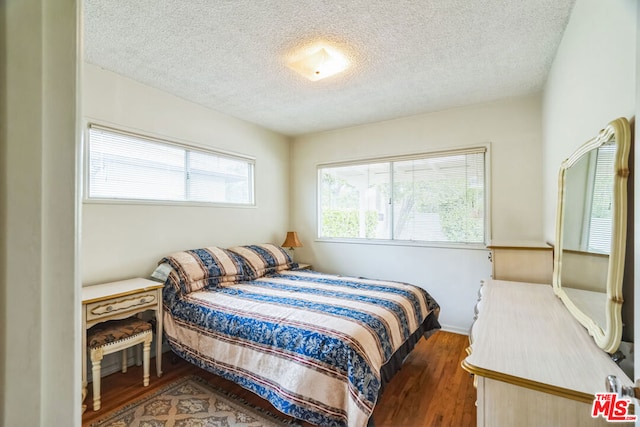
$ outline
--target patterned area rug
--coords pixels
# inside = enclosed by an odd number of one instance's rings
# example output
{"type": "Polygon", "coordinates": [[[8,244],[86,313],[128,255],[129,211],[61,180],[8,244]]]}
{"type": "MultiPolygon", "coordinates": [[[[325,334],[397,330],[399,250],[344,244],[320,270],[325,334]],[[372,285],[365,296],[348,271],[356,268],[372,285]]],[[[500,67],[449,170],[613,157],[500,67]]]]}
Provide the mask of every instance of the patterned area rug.
{"type": "Polygon", "coordinates": [[[240,399],[214,387],[198,376],[190,376],[179,380],[133,403],[110,414],[106,418],[94,423],[89,427],[265,427],[298,426],[299,424],[282,419],[264,410],[255,407],[240,399]]]}

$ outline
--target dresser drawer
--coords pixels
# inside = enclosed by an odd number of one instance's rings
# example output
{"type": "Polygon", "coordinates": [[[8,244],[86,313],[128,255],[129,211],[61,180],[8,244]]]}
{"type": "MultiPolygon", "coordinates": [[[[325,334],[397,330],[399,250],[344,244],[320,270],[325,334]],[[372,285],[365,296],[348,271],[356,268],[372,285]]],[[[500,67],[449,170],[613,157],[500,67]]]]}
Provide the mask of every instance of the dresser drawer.
{"type": "Polygon", "coordinates": [[[110,299],[88,304],[86,306],[86,317],[87,321],[109,317],[115,315],[119,315],[131,311],[139,312],[146,307],[153,307],[157,305],[158,301],[158,297],[156,292],[148,292],[139,294],[110,299]]]}

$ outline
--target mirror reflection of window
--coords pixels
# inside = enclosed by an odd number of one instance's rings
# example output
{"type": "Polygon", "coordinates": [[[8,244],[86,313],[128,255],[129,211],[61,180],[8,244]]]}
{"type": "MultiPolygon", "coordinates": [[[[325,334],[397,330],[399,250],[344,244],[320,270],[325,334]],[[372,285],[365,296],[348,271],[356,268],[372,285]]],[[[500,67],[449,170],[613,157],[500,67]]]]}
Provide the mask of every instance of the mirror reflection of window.
{"type": "Polygon", "coordinates": [[[594,166],[593,181],[593,190],[591,193],[590,210],[588,230],[587,252],[610,254],[612,231],[612,189],[614,177],[614,164],[616,148],[615,144],[601,146],[597,151],[596,161],[594,166]]]}

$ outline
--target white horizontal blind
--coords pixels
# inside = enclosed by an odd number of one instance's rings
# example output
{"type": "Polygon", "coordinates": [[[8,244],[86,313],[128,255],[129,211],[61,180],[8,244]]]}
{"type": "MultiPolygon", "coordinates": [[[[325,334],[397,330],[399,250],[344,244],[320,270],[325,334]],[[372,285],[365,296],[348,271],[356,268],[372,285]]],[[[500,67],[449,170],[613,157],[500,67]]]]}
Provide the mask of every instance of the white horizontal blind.
{"type": "Polygon", "coordinates": [[[438,153],[433,153],[407,158],[396,158],[385,161],[377,160],[373,163],[320,166],[319,171],[319,238],[358,238],[445,243],[485,243],[485,148],[438,153]]]}
{"type": "Polygon", "coordinates": [[[394,238],[401,240],[464,243],[484,243],[484,153],[473,153],[396,162],[394,164],[394,195],[393,199],[394,219],[394,238]]]}
{"type": "Polygon", "coordinates": [[[95,126],[89,128],[88,151],[88,178],[87,199],[130,200],[248,204],[253,204],[253,161],[212,152],[206,152],[164,142],[141,136],[95,126]]]}
{"type": "Polygon", "coordinates": [[[252,164],[247,161],[217,156],[208,153],[187,151],[189,200],[205,202],[238,203],[248,203],[252,198],[251,192],[252,164]]]}
{"type": "Polygon", "coordinates": [[[591,252],[604,253],[609,254],[611,249],[613,206],[613,190],[615,170],[614,165],[616,149],[616,144],[604,145],[598,148],[595,170],[589,227],[589,234],[587,251],[591,252]]]}

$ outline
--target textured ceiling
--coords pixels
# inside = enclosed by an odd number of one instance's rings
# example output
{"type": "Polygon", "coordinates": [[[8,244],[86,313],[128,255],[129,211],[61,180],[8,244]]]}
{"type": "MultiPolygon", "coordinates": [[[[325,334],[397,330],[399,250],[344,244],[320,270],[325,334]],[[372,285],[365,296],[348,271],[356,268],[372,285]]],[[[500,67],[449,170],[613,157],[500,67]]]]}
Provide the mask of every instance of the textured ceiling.
{"type": "Polygon", "coordinates": [[[542,89],[575,0],[403,0],[352,0],[348,1],[308,0],[84,0],[84,41],[86,61],[218,111],[287,135],[295,135],[362,124],[532,93],[542,89]],[[353,66],[346,72],[312,83],[288,68],[285,62],[300,49],[322,40],[340,49],[349,56],[353,66]]]}

